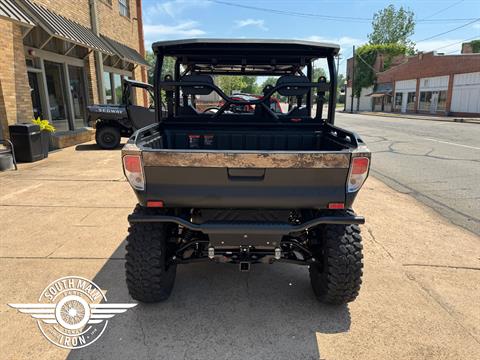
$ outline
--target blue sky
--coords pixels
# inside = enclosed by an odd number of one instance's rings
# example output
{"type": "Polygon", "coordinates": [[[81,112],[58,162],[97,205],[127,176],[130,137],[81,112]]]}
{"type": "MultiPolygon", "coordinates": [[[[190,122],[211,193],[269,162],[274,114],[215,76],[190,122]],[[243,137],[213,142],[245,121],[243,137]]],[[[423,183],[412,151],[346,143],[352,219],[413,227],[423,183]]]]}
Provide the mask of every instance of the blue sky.
{"type": "MultiPolygon", "coordinates": [[[[371,29],[371,18],[375,12],[392,3],[397,7],[402,5],[414,11],[418,20],[413,38],[417,43],[417,49],[424,51],[436,50],[447,53],[459,53],[462,41],[475,37],[480,38],[480,0],[442,0],[392,1],[372,0],[368,1],[340,0],[335,1],[313,0],[277,0],[273,1],[253,0],[171,0],[163,1],[143,0],[143,12],[146,48],[150,49],[153,41],[200,37],[225,38],[290,38],[334,42],[341,45],[344,58],[351,56],[352,45],[361,45],[367,41],[367,36],[371,29]],[[432,39],[420,41],[461,26],[463,27],[432,39]],[[341,19],[337,17],[348,17],[356,19],[341,19]],[[324,17],[335,17],[329,21],[324,17]]],[[[340,71],[344,73],[345,61],[342,61],[340,71]]]]}

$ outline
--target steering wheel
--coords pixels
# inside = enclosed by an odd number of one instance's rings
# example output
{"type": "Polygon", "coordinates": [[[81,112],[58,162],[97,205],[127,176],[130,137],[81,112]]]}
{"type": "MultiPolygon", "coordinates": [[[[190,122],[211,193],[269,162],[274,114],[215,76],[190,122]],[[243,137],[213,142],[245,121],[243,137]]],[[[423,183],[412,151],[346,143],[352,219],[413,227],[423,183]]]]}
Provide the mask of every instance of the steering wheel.
{"type": "Polygon", "coordinates": [[[214,107],[210,107],[205,109],[202,113],[206,114],[209,113],[214,114],[218,112],[220,108],[215,106],[214,107]]]}

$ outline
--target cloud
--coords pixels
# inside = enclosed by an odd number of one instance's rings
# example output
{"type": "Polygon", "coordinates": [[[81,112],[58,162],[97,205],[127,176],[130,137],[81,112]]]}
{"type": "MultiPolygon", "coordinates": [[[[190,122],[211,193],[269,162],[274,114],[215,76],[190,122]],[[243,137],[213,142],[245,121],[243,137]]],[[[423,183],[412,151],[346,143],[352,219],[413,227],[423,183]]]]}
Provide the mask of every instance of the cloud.
{"type": "Polygon", "coordinates": [[[420,42],[414,47],[419,51],[429,52],[432,51],[436,51],[440,53],[447,53],[457,51],[460,53],[463,40],[461,39],[444,39],[440,40],[433,40],[420,42]]]}
{"type": "Polygon", "coordinates": [[[480,29],[480,23],[476,22],[478,23],[475,23],[471,26],[475,29],[480,29]]]}
{"type": "Polygon", "coordinates": [[[350,57],[352,52],[352,48],[355,44],[357,47],[364,44],[368,41],[363,39],[348,37],[350,36],[345,36],[337,38],[327,38],[313,35],[306,38],[304,40],[312,41],[328,43],[332,43],[340,45],[341,49],[341,56],[346,54],[350,57]]]}
{"type": "Polygon", "coordinates": [[[205,7],[209,6],[212,2],[205,0],[197,0],[193,1],[185,0],[173,0],[160,3],[155,3],[152,5],[146,7],[144,13],[145,18],[150,20],[154,19],[159,16],[166,15],[171,18],[175,18],[187,10],[200,7],[205,7]]]}
{"type": "Polygon", "coordinates": [[[207,33],[204,30],[200,29],[197,22],[193,21],[188,21],[174,25],[144,25],[145,43],[148,49],[151,43],[158,40],[162,40],[168,38],[193,37],[201,36],[207,33]]]}
{"type": "Polygon", "coordinates": [[[241,28],[251,26],[256,27],[265,31],[268,31],[268,29],[265,25],[265,23],[263,19],[255,19],[247,18],[249,19],[236,20],[235,23],[235,27],[237,28],[241,28]]]}

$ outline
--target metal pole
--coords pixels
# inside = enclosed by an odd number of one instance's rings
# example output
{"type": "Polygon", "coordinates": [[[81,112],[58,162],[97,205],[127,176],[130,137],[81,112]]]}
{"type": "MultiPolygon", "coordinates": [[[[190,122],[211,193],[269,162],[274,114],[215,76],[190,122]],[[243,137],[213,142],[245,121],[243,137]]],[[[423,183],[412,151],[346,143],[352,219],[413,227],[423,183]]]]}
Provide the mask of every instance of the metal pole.
{"type": "Polygon", "coordinates": [[[352,78],[351,97],[351,106],[350,113],[353,113],[354,94],[354,90],[355,72],[355,46],[353,46],[353,50],[352,67],[352,78]]]}

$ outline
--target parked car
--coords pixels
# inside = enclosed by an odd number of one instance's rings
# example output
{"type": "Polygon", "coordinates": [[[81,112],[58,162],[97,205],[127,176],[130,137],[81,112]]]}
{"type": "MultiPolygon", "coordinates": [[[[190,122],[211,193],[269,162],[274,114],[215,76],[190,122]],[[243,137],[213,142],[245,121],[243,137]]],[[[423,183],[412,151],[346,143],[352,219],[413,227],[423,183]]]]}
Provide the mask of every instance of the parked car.
{"type": "MultiPolygon", "coordinates": [[[[255,111],[255,105],[247,104],[240,105],[231,105],[229,111],[237,113],[250,113],[255,111]]],[[[259,95],[242,93],[237,93],[230,96],[234,100],[243,100],[247,102],[263,98],[259,95]]],[[[270,107],[274,112],[278,113],[282,113],[281,105],[278,99],[272,97],[268,100],[270,105],[270,107]]],[[[221,101],[218,106],[219,110],[225,103],[225,101],[221,101]]]]}
{"type": "Polygon", "coordinates": [[[252,264],[263,263],[287,262],[309,266],[310,279],[313,290],[319,300],[326,303],[341,304],[354,300],[359,292],[362,273],[362,241],[359,225],[366,221],[353,210],[354,201],[368,175],[370,163],[370,152],[359,136],[353,132],[334,126],[336,85],[334,57],[340,52],[338,45],[292,40],[245,40],[195,39],[159,42],[152,45],[157,56],[155,97],[157,105],[165,95],[168,111],[163,115],[160,105],[156,110],[157,123],[135,132],[122,150],[124,173],[138,199],[138,205],[128,219],[130,223],[126,257],[126,281],[131,296],[139,301],[154,302],[165,300],[171,293],[174,283],[177,265],[200,261],[209,261],[238,264],[240,271],[249,271],[252,264]],[[260,98],[228,96],[213,83],[212,74],[235,75],[241,71],[245,75],[279,76],[277,82],[260,98]],[[197,112],[188,98],[208,94],[214,91],[222,97],[224,104],[217,112],[197,112]],[[275,93],[295,100],[295,105],[286,113],[279,113],[271,109],[269,100],[275,93]],[[326,58],[329,65],[331,82],[327,83],[324,76],[314,83],[312,65],[318,58],[326,58]],[[176,72],[174,77],[160,78],[164,56],[176,58],[176,72]],[[232,106],[254,106],[254,112],[226,112],[232,106]],[[329,92],[328,113],[323,115],[325,92],[329,92]],[[316,112],[312,110],[312,92],[316,93],[316,112]]]}
{"type": "Polygon", "coordinates": [[[118,147],[122,137],[129,137],[137,130],[145,126],[152,125],[155,121],[155,111],[153,103],[153,86],[149,84],[125,79],[122,85],[122,104],[117,105],[113,104],[98,104],[87,107],[88,122],[89,126],[96,128],[96,142],[102,149],[113,149],[118,147]],[[135,105],[133,98],[136,89],[142,89],[148,92],[152,101],[150,107],[135,105]]]}

